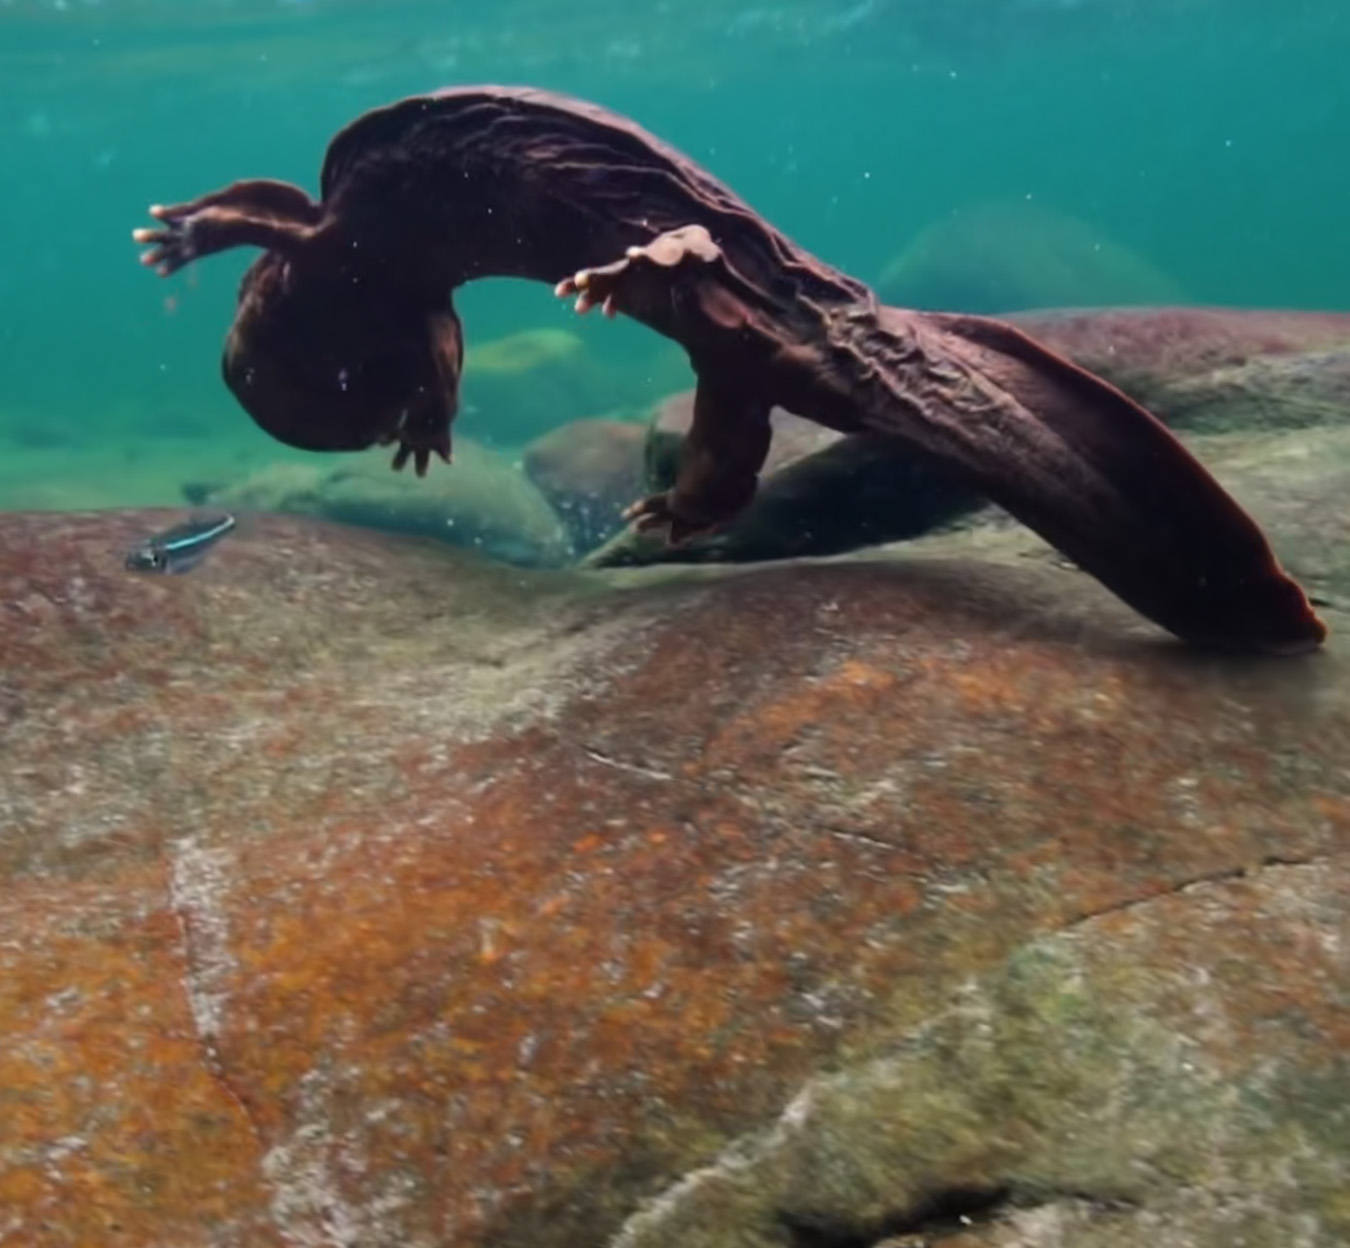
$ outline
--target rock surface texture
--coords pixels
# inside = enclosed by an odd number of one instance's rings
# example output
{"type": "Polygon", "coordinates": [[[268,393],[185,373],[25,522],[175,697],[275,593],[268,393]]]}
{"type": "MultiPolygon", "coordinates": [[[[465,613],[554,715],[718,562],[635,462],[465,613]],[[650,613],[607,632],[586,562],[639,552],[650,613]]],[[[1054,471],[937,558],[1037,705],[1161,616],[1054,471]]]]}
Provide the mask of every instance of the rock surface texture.
{"type": "MultiPolygon", "coordinates": [[[[120,553],[164,514],[0,516],[0,1245],[210,1248],[577,1248],[912,1248],[1302,1248],[1350,1241],[1350,616],[1332,606],[1329,648],[1299,661],[1225,661],[1188,652],[1011,531],[992,526],[917,543],[899,556],[767,567],[563,573],[492,567],[463,552],[295,517],[253,518],[187,577],[127,574],[120,553]]],[[[1346,512],[1296,508],[1288,522],[1342,526],[1346,512]]],[[[1327,592],[1344,593],[1347,572],[1327,554],[1327,592]]]]}

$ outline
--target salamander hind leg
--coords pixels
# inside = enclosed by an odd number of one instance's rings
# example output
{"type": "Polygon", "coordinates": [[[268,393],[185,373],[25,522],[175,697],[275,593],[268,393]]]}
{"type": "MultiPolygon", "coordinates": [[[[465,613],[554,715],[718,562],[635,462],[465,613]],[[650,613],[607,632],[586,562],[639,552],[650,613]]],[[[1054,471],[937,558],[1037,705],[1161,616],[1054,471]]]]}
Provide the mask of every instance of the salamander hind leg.
{"type": "Polygon", "coordinates": [[[581,270],[556,284],[555,295],[575,298],[576,311],[583,314],[598,306],[609,317],[621,312],[683,343],[698,376],[692,424],[684,443],[674,489],[636,502],[625,514],[639,531],[663,531],[672,546],[718,530],[752,501],[770,442],[769,402],[748,379],[754,370],[747,366],[741,332],[751,318],[742,283],[705,227],[693,225],[663,233],[646,245],[629,247],[624,257],[610,264],[581,270]]]}
{"type": "Polygon", "coordinates": [[[636,502],[625,514],[638,531],[664,531],[668,545],[681,545],[692,538],[716,532],[752,502],[771,439],[769,404],[733,384],[711,375],[701,375],[696,389],[693,419],[682,448],[674,489],[636,502]]]}

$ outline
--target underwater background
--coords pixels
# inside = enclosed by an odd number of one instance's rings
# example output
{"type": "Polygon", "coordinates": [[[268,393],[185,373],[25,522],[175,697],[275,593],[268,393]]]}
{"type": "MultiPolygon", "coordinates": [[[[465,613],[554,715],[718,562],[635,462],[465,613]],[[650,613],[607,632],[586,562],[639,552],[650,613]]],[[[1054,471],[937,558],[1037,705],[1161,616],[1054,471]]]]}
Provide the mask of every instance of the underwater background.
{"type": "MultiPolygon", "coordinates": [[[[1350,1236],[1350,0],[0,0],[0,1248],[1267,1248],[1347,1248],[1350,1236]],[[388,447],[346,456],[290,450],[258,430],[221,381],[220,353],[248,252],[222,253],[164,281],[137,262],[147,212],[255,176],[315,189],[329,139],[366,109],[441,86],[491,82],[544,86],[598,100],[687,152],[798,242],[900,305],[1003,314],[1035,340],[898,314],[825,384],[797,388],[806,410],[832,414],[831,380],[886,437],[849,438],[778,409],[755,499],[724,529],[676,549],[625,528],[626,505],[666,485],[691,420],[691,370],[678,347],[634,323],[578,316],[544,284],[491,280],[455,293],[469,343],[453,467],[393,474],[388,447]],[[1045,352],[1059,352],[1157,415],[1182,445],[1088,379],[1045,352]],[[1008,510],[985,505],[968,480],[1001,488],[1008,510]]],[[[795,396],[752,363],[745,399],[795,396]]]]}
{"type": "MultiPolygon", "coordinates": [[[[583,95],[628,115],[693,156],[814,253],[877,285],[892,303],[993,312],[1033,306],[1176,303],[1328,309],[1346,307],[1350,265],[1345,236],[1350,136],[1350,12],[1337,0],[826,0],[756,4],[501,0],[492,4],[324,0],[0,0],[0,240],[0,508],[182,503],[182,485],[297,456],[258,433],[219,381],[218,357],[247,253],[229,253],[163,283],[140,269],[130,235],[149,203],[185,200],[241,176],[288,178],[314,190],[327,140],[367,108],[444,85],[489,82],[537,85],[583,95]]],[[[579,321],[542,286],[495,280],[460,296],[469,341],[460,436],[510,449],[567,420],[600,414],[642,420],[653,402],[689,383],[682,354],[639,327],[579,321]],[[561,351],[572,363],[531,388],[528,410],[506,411],[517,391],[485,381],[561,351]]]]}

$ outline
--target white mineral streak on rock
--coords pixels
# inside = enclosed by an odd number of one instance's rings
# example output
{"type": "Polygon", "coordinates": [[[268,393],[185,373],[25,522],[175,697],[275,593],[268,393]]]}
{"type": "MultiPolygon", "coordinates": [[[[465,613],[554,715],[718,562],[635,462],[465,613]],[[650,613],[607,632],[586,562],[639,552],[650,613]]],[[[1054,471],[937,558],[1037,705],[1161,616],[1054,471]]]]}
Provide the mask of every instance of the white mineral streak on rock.
{"type": "Polygon", "coordinates": [[[355,1248],[364,1242],[360,1212],[349,1204],[339,1190],[331,1164],[333,1140],[326,1116],[327,1085],[319,1071],[312,1071],[302,1079],[299,1123],[288,1136],[268,1151],[263,1160],[263,1172],[273,1189],[271,1212],[278,1229],[288,1242],[303,1248],[355,1248]]]}
{"type": "Polygon", "coordinates": [[[267,1152],[261,1165],[273,1192],[270,1208],[277,1229],[287,1244],[303,1248],[431,1248],[424,1240],[409,1238],[397,1214],[411,1202],[412,1185],[406,1175],[374,1172],[379,1189],[367,1199],[353,1199],[344,1192],[344,1178],[348,1187],[364,1187],[373,1176],[367,1157],[354,1133],[335,1135],[332,1125],[334,1090],[329,1077],[321,1069],[312,1069],[300,1081],[293,1130],[267,1152]]]}
{"type": "Polygon", "coordinates": [[[210,1051],[213,1060],[217,1060],[214,1047],[220,1031],[228,994],[227,985],[238,967],[229,950],[229,927],[222,900],[230,878],[230,857],[224,850],[203,848],[190,836],[171,845],[170,898],[184,932],[187,967],[185,987],[198,1034],[210,1051]]]}

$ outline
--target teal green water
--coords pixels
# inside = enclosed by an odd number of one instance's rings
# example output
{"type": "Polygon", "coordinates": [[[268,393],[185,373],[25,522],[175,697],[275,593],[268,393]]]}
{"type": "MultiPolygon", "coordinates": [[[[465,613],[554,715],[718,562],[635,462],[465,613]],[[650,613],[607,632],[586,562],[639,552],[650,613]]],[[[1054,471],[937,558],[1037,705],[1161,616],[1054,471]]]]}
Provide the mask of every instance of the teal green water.
{"type": "MultiPolygon", "coordinates": [[[[493,4],[320,0],[0,0],[0,240],[0,451],[0,506],[111,500],[107,469],[92,466],[100,485],[63,486],[105,448],[116,448],[127,471],[167,448],[189,461],[280,454],[233,403],[217,376],[219,350],[246,255],[221,256],[166,284],[140,269],[129,235],[150,202],[185,199],[240,176],[286,177],[312,188],[331,133],[370,106],[442,85],[488,81],[533,84],[582,94],[628,114],[693,155],[814,252],[872,282],[930,226],[1011,204],[1047,216],[1030,241],[1011,221],[1002,245],[1008,265],[1031,271],[1029,300],[1036,302],[1036,266],[1062,270],[1044,288],[1088,303],[1120,300],[1120,281],[1094,267],[1091,251],[1119,254],[1190,303],[1350,308],[1350,73],[1350,12],[1341,0],[812,0],[727,5],[724,0],[622,4],[607,0],[493,0],[493,4]],[[1068,217],[1078,233],[1068,253],[1042,256],[1040,239],[1068,217]]],[[[474,346],[523,328],[580,329],[591,351],[624,369],[613,405],[631,407],[672,387],[667,347],[636,326],[579,324],[543,287],[497,282],[464,293],[471,389],[474,346]]],[[[927,302],[978,302],[965,282],[920,284],[927,302]]],[[[459,430],[491,439],[488,414],[468,411],[459,430]]]]}

